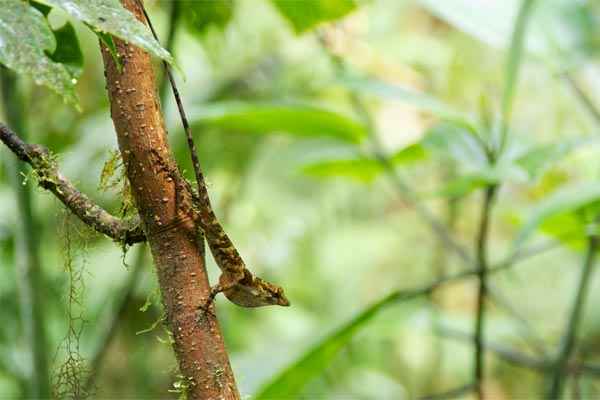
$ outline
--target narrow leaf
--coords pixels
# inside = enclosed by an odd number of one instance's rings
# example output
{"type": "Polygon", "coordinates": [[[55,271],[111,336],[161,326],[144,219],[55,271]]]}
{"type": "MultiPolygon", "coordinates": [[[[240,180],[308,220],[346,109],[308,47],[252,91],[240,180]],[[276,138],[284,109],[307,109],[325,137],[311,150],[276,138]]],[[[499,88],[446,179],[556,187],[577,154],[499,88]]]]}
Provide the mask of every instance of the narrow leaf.
{"type": "Polygon", "coordinates": [[[474,135],[469,132],[454,125],[446,124],[442,123],[433,127],[424,137],[421,142],[422,147],[428,152],[454,161],[460,164],[467,165],[478,168],[487,167],[488,161],[484,151],[480,143],[474,135]]]}
{"type": "Polygon", "coordinates": [[[600,184],[597,182],[584,182],[561,187],[551,194],[540,204],[536,208],[532,214],[523,225],[517,234],[514,243],[514,248],[520,248],[528,237],[545,221],[551,217],[561,214],[570,213],[580,210],[600,200],[600,184]]]}
{"type": "MultiPolygon", "coordinates": [[[[365,182],[369,182],[374,179],[383,171],[384,167],[380,160],[374,158],[353,156],[355,157],[322,160],[303,166],[302,171],[311,175],[321,177],[344,176],[350,177],[365,182]]],[[[389,157],[389,161],[395,165],[406,164],[418,161],[426,158],[427,154],[420,144],[413,144],[402,149],[389,157]]]]}
{"type": "Polygon", "coordinates": [[[514,93],[518,78],[523,52],[526,30],[535,0],[523,0],[521,7],[518,14],[513,33],[509,52],[509,56],[506,69],[506,79],[502,101],[502,120],[505,124],[509,122],[514,97],[514,93]]]}
{"type": "Polygon", "coordinates": [[[312,347],[305,354],[261,388],[256,396],[259,399],[284,399],[293,398],[298,395],[304,386],[323,371],[339,353],[366,324],[381,311],[391,304],[411,300],[430,293],[442,285],[446,283],[472,275],[474,271],[465,271],[460,273],[442,278],[432,283],[409,290],[400,290],[393,292],[367,308],[312,347]]]}
{"type": "Polygon", "coordinates": [[[531,183],[539,179],[543,172],[552,165],[560,158],[564,156],[574,149],[574,146],[572,142],[560,142],[536,147],[528,151],[515,160],[516,163],[528,176],[531,183]]]}
{"type": "Polygon", "coordinates": [[[390,157],[390,160],[394,165],[410,163],[422,160],[427,157],[427,153],[422,144],[421,143],[417,143],[408,146],[398,151],[390,157]]]}
{"type": "Polygon", "coordinates": [[[320,177],[343,176],[351,177],[364,182],[372,181],[383,169],[381,163],[376,160],[368,158],[358,158],[354,159],[332,160],[321,161],[307,165],[302,168],[303,172],[311,175],[320,177]]]}
{"type": "Polygon", "coordinates": [[[523,173],[518,169],[508,166],[497,165],[492,167],[487,168],[468,174],[458,176],[450,180],[438,193],[439,196],[451,198],[458,198],[466,195],[475,189],[489,186],[496,183],[512,180],[515,181],[524,181],[523,173]]]}
{"type": "Polygon", "coordinates": [[[331,137],[348,142],[357,143],[366,135],[365,127],[357,122],[339,114],[324,110],[311,107],[295,106],[287,106],[275,104],[264,104],[233,102],[213,103],[190,109],[189,116],[190,122],[200,123],[252,133],[259,133],[286,132],[309,137],[331,137]]]}
{"type": "Polygon", "coordinates": [[[502,48],[507,48],[509,43],[510,31],[512,26],[511,22],[514,18],[516,7],[516,1],[512,0],[496,1],[466,0],[419,0],[420,4],[437,17],[450,25],[476,39],[491,46],[502,48]]]}
{"type": "Polygon", "coordinates": [[[367,79],[355,80],[346,79],[338,81],[340,85],[356,91],[373,95],[380,98],[401,101],[413,106],[418,109],[459,125],[471,131],[475,131],[474,124],[462,113],[446,104],[442,101],[432,96],[381,81],[367,79]]]}
{"type": "Polygon", "coordinates": [[[385,307],[394,301],[416,297],[414,292],[407,292],[399,291],[391,294],[369,307],[310,349],[298,360],[261,388],[256,396],[257,399],[283,399],[293,398],[298,395],[301,389],[316,376],[320,374],[352,339],[354,335],[385,307]]]}

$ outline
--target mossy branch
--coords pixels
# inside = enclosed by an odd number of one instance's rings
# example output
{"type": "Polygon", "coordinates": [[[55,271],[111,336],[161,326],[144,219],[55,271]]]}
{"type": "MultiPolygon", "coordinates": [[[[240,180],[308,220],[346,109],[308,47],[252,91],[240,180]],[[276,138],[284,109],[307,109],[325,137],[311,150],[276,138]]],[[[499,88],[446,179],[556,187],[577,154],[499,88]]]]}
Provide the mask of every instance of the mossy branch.
{"type": "Polygon", "coordinates": [[[48,148],[41,145],[31,145],[26,143],[12,130],[0,122],[0,139],[19,159],[31,165],[41,187],[51,192],[72,212],[84,223],[96,231],[109,237],[114,241],[129,245],[146,241],[146,236],[143,230],[138,216],[127,219],[123,219],[113,216],[80,191],[60,173],[56,162],[53,158],[48,148]]]}

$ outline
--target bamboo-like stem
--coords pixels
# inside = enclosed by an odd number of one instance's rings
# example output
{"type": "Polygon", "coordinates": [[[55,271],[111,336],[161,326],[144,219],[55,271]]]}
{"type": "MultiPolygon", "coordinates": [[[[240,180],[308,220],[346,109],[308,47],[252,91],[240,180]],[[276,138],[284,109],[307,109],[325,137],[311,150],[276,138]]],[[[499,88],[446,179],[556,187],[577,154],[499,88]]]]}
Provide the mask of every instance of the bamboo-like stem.
{"type": "Polygon", "coordinates": [[[473,340],[474,344],[474,368],[473,373],[476,386],[476,391],[478,399],[484,399],[483,386],[483,382],[485,370],[485,362],[483,342],[484,338],[485,303],[488,291],[487,284],[488,265],[487,246],[489,235],[489,230],[491,210],[497,187],[496,185],[486,188],[482,206],[482,211],[477,238],[476,252],[477,264],[477,275],[479,283],[477,299],[477,303],[475,327],[473,340]]]}
{"type": "MultiPolygon", "coordinates": [[[[44,283],[39,253],[39,237],[32,208],[32,201],[30,193],[30,186],[21,184],[23,178],[22,174],[26,169],[26,164],[21,161],[17,161],[10,174],[11,182],[17,196],[17,209],[19,222],[15,231],[15,252],[18,292],[21,309],[22,333],[27,342],[28,350],[31,355],[31,368],[25,393],[28,398],[45,398],[49,396],[50,391],[48,355],[46,351],[48,341],[44,321],[43,289],[44,283]]],[[[23,101],[17,85],[17,80],[14,72],[0,65],[0,96],[6,119],[12,125],[23,131],[23,101]]]]}
{"type": "Polygon", "coordinates": [[[551,375],[551,383],[547,397],[553,399],[560,398],[564,382],[564,376],[577,336],[580,321],[588,291],[590,279],[595,265],[596,255],[600,242],[600,238],[596,236],[591,236],[588,241],[587,254],[584,263],[574,301],[570,314],[569,319],[551,375]]]}

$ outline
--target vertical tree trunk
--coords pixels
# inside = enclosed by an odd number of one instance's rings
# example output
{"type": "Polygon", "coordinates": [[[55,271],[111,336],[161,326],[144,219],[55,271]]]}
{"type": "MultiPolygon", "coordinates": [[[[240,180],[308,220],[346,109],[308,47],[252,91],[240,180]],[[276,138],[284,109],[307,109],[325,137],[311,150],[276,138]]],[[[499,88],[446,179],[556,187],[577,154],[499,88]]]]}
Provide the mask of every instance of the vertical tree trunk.
{"type": "MultiPolygon", "coordinates": [[[[197,317],[196,308],[209,296],[210,288],[205,268],[202,240],[189,217],[180,208],[181,203],[190,199],[179,199],[173,171],[177,171],[167,138],[152,69],[151,55],[135,46],[114,38],[116,50],[123,70],[119,71],[109,51],[101,44],[112,117],[117,133],[119,146],[132,190],[152,252],[167,318],[166,322],[174,341],[173,345],[189,397],[194,399],[239,398],[238,393],[216,316],[212,307],[201,318],[197,317]]],[[[142,20],[141,11],[134,0],[121,0],[124,6],[142,20]]],[[[148,365],[147,368],[165,368],[161,365],[148,365]]]]}

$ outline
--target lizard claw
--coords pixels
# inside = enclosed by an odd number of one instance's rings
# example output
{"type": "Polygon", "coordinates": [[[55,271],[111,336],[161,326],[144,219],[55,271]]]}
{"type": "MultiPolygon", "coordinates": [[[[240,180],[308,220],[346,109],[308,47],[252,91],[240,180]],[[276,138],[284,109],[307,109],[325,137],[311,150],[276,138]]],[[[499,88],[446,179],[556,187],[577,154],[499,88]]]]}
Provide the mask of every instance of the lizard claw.
{"type": "Polygon", "coordinates": [[[213,303],[215,298],[218,293],[226,291],[230,289],[238,283],[236,282],[231,282],[226,284],[220,283],[214,285],[211,288],[210,294],[203,304],[202,304],[196,309],[203,312],[207,312],[209,307],[213,303]]]}

